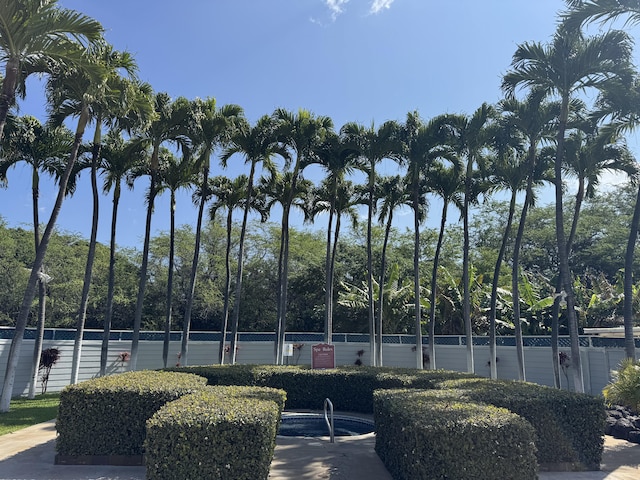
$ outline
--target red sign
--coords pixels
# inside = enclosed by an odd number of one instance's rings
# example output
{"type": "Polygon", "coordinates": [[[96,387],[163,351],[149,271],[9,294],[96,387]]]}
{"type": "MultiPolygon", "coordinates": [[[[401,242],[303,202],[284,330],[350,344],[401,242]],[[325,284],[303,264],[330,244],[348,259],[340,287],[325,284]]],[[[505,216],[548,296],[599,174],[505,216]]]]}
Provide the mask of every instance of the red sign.
{"type": "Polygon", "coordinates": [[[328,344],[318,344],[312,346],[312,369],[330,369],[335,368],[335,349],[334,345],[328,344]]]}

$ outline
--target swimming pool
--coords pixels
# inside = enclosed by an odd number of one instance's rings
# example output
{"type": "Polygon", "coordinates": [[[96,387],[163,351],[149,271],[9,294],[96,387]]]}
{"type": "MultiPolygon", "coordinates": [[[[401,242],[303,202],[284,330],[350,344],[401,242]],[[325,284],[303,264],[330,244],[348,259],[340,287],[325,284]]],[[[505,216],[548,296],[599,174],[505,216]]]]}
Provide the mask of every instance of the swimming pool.
{"type": "MultiPolygon", "coordinates": [[[[311,413],[289,413],[283,415],[278,435],[284,436],[303,437],[312,437],[329,436],[329,430],[323,415],[311,413]]],[[[374,422],[365,418],[342,415],[334,415],[334,436],[356,436],[374,432],[374,422]]]]}

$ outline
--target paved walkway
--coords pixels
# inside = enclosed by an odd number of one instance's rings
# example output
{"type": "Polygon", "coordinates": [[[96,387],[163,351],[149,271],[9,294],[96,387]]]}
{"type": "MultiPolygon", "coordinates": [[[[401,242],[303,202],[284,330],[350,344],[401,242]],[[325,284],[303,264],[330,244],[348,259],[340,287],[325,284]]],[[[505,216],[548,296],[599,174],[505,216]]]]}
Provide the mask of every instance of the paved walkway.
{"type": "MultiPolygon", "coordinates": [[[[374,433],[359,437],[336,437],[336,443],[332,444],[325,440],[309,438],[278,437],[274,459],[271,466],[270,480],[319,480],[323,479],[340,480],[391,480],[391,477],[374,451],[375,438],[374,433]]],[[[55,425],[53,421],[37,425],[0,437],[0,480],[143,480],[145,476],[145,467],[83,466],[59,466],[53,464],[55,453],[55,425]]],[[[541,480],[640,480],[640,445],[605,437],[605,450],[600,472],[543,472],[538,475],[541,480]]]]}

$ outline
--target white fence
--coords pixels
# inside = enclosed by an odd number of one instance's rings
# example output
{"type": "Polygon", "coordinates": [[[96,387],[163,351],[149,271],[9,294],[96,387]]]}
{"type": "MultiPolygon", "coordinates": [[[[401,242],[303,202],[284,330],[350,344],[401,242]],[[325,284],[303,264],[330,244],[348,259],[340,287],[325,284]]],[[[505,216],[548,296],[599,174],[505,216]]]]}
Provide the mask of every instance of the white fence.
{"type": "MultiPolygon", "coordinates": [[[[581,336],[581,357],[586,391],[597,396],[611,379],[611,373],[625,356],[622,342],[581,336]]],[[[527,337],[524,350],[527,381],[553,386],[553,372],[550,349],[547,337],[527,337]]],[[[72,331],[48,330],[43,348],[55,347],[60,350],[60,358],[51,371],[47,391],[58,391],[70,382],[73,347],[72,331]]],[[[236,362],[246,364],[273,364],[273,334],[245,334],[240,335],[236,362]]],[[[336,334],[333,339],[337,365],[354,365],[358,359],[365,365],[369,365],[369,351],[368,336],[360,334],[336,334]]],[[[436,342],[436,366],[441,369],[467,371],[465,337],[437,337],[436,342]]],[[[195,333],[190,336],[188,360],[190,365],[208,365],[217,363],[220,333],[208,332],[195,333]]],[[[411,336],[390,335],[385,337],[383,348],[384,366],[413,367],[415,363],[415,351],[411,336]]],[[[88,331],[84,339],[79,374],[80,381],[96,377],[99,371],[101,346],[100,333],[88,331]]],[[[157,332],[147,332],[141,336],[139,346],[138,369],[162,369],[162,335],[157,332]]],[[[23,343],[13,392],[15,396],[25,395],[28,391],[34,341],[28,331],[23,343]]],[[[108,368],[109,374],[128,370],[128,363],[119,361],[120,353],[131,351],[130,332],[116,332],[110,339],[108,368]]],[[[513,343],[513,339],[501,338],[497,349],[499,379],[517,379],[517,360],[515,347],[500,343],[513,343]]],[[[301,345],[288,360],[291,364],[311,364],[311,346],[321,342],[322,334],[287,334],[287,342],[301,345]]],[[[485,345],[474,345],[475,374],[490,377],[489,352],[485,337],[476,337],[473,341],[485,345]]],[[[4,377],[12,333],[11,329],[0,328],[0,383],[4,377]]],[[[169,352],[169,366],[177,364],[181,345],[180,333],[172,333],[169,352]]],[[[563,388],[572,388],[571,372],[560,372],[563,388]]],[[[561,351],[569,352],[568,338],[561,338],[561,351]]]]}

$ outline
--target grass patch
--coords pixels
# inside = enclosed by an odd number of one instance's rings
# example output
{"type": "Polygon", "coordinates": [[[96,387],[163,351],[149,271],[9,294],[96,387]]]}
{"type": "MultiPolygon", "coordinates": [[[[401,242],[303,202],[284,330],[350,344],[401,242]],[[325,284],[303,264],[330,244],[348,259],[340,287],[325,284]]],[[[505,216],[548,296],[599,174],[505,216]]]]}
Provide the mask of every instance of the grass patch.
{"type": "Polygon", "coordinates": [[[43,422],[56,418],[58,410],[59,398],[59,393],[48,393],[50,394],[38,395],[32,400],[25,398],[19,398],[11,400],[9,412],[4,413],[0,413],[0,435],[6,434],[43,422]]]}

